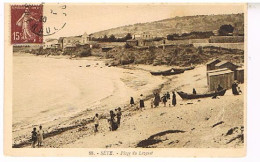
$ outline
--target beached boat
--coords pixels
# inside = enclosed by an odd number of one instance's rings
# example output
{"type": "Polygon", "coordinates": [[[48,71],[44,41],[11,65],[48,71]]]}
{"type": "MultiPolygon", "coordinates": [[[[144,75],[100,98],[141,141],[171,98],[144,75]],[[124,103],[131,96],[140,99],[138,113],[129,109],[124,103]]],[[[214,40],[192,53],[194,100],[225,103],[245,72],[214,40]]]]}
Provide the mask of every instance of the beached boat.
{"type": "Polygon", "coordinates": [[[176,68],[171,68],[176,71],[181,70],[191,70],[195,68],[195,66],[190,66],[190,67],[176,68]]]}
{"type": "Polygon", "coordinates": [[[192,99],[203,98],[207,97],[220,96],[224,96],[224,95],[226,91],[226,89],[216,92],[211,92],[203,94],[196,94],[186,93],[181,91],[177,92],[182,99],[192,99]]]}
{"type": "Polygon", "coordinates": [[[185,70],[173,70],[175,71],[163,72],[162,75],[165,76],[176,75],[177,74],[184,73],[185,70]]]}
{"type": "Polygon", "coordinates": [[[149,72],[153,75],[162,75],[162,72],[149,72]]]}
{"type": "Polygon", "coordinates": [[[156,72],[149,72],[153,75],[162,75],[164,73],[171,72],[173,70],[171,69],[168,70],[156,72]]]}

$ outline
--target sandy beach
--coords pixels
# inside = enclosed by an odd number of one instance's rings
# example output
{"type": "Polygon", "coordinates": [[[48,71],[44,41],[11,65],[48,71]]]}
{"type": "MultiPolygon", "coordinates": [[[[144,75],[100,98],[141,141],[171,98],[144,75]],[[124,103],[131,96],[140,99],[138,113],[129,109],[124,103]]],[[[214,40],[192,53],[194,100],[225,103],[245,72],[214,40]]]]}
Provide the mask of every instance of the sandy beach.
{"type": "MultiPolygon", "coordinates": [[[[203,93],[207,91],[206,70],[205,65],[198,65],[194,70],[186,71],[182,74],[171,76],[152,76],[148,71],[167,70],[170,66],[134,65],[130,65],[118,67],[107,67],[103,60],[93,57],[71,60],[66,58],[37,56],[28,55],[14,55],[13,124],[13,145],[16,147],[30,147],[28,140],[31,134],[32,128],[42,125],[47,136],[44,141],[44,147],[94,148],[114,148],[119,147],[123,148],[132,147],[168,147],[177,148],[181,147],[200,148],[243,147],[244,111],[244,95],[233,96],[230,89],[225,95],[215,99],[208,98],[192,100],[182,100],[177,94],[177,103],[176,107],[163,107],[163,103],[157,108],[150,108],[150,101],[153,90],[158,89],[161,91],[161,95],[169,91],[177,90],[181,90],[185,92],[192,92],[192,88],[196,88],[198,93],[203,93]],[[109,125],[106,119],[109,115],[109,111],[121,106],[123,112],[122,119],[122,123],[118,130],[111,132],[108,128],[109,125]],[[145,95],[145,111],[136,110],[136,106],[132,107],[129,104],[130,97],[133,96],[137,105],[141,94],[145,95]],[[101,114],[99,133],[93,134],[93,124],[92,119],[95,113],[101,114]],[[90,64],[90,68],[85,66],[90,64]]],[[[240,86],[243,91],[243,85],[240,86]]]]}

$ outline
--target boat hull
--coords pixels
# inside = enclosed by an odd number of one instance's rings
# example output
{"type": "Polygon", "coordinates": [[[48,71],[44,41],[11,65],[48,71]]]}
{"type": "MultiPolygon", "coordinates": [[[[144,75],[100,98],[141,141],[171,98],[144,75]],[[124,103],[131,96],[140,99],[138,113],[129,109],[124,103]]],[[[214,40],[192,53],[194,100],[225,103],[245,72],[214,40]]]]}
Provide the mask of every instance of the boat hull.
{"type": "Polygon", "coordinates": [[[194,99],[203,98],[217,96],[224,96],[226,91],[226,89],[216,92],[204,94],[190,94],[183,92],[177,92],[179,96],[183,99],[194,99]]]}
{"type": "Polygon", "coordinates": [[[153,75],[162,75],[164,73],[171,72],[173,70],[171,69],[168,70],[156,72],[149,72],[153,75]]]}
{"type": "Polygon", "coordinates": [[[192,66],[191,67],[177,68],[171,68],[175,71],[182,70],[186,70],[184,71],[188,70],[192,70],[196,67],[192,66]]]}
{"type": "Polygon", "coordinates": [[[179,74],[184,73],[184,70],[177,70],[179,71],[170,72],[166,72],[162,73],[163,76],[167,76],[179,74]]]}

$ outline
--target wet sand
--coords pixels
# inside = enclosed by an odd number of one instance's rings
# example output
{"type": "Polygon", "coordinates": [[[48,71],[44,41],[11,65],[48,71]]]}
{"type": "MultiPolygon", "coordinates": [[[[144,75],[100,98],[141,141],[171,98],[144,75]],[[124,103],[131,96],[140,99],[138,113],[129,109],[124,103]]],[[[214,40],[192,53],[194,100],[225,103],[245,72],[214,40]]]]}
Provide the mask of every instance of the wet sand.
{"type": "Polygon", "coordinates": [[[89,121],[96,112],[103,116],[108,115],[109,110],[114,109],[120,106],[124,109],[125,105],[129,103],[130,95],[137,99],[141,93],[145,94],[150,93],[152,89],[156,89],[160,85],[164,83],[168,79],[158,78],[153,78],[149,73],[138,70],[133,71],[128,69],[113,67],[108,67],[104,65],[104,61],[99,60],[95,57],[91,57],[84,59],[72,60],[62,57],[52,57],[36,56],[25,54],[14,55],[14,65],[13,116],[13,138],[14,144],[18,144],[29,139],[32,128],[42,125],[46,132],[49,133],[65,128],[77,125],[79,120],[89,121]],[[90,64],[90,68],[85,66],[90,64]]]}
{"type": "MultiPolygon", "coordinates": [[[[185,71],[185,73],[173,76],[152,76],[149,71],[165,70],[170,67],[166,66],[133,65],[118,67],[105,67],[101,61],[91,57],[86,60],[62,60],[62,64],[74,62],[73,66],[76,79],[80,76],[87,77],[80,72],[80,74],[76,72],[86,68],[83,61],[91,61],[92,71],[99,69],[107,69],[102,75],[108,76],[108,80],[114,80],[114,85],[110,83],[108,88],[114,87],[110,90],[106,90],[107,96],[98,102],[96,107],[87,109],[79,104],[76,113],[66,112],[66,116],[59,119],[46,121],[45,123],[41,122],[44,127],[48,137],[44,141],[44,147],[51,147],[92,148],[97,147],[101,148],[118,147],[182,147],[197,148],[239,147],[243,147],[243,111],[243,95],[233,96],[230,90],[226,92],[226,95],[215,99],[208,98],[196,100],[182,100],[177,94],[177,103],[176,107],[163,107],[162,104],[157,108],[150,108],[150,98],[154,89],[160,89],[162,94],[168,91],[177,90],[181,90],[187,92],[191,92],[194,86],[199,94],[207,91],[206,80],[206,67],[203,65],[198,66],[193,70],[185,71]],[[108,123],[106,119],[110,110],[120,106],[123,108],[122,124],[118,130],[111,132],[108,128],[108,123]],[[136,106],[132,107],[128,105],[130,96],[134,96],[136,103],[141,93],[146,97],[145,105],[146,107],[144,111],[136,110],[136,106]],[[93,133],[93,124],[91,119],[97,111],[101,115],[100,128],[98,134],[93,133]]],[[[32,125],[27,124],[25,128],[18,131],[14,131],[14,140],[18,143],[29,138],[32,125]],[[24,137],[19,134],[24,134],[24,137]]],[[[83,94],[80,93],[72,99],[62,100],[58,101],[65,104],[67,102],[71,103],[78,102],[83,105],[88,102],[83,98],[83,94]]],[[[73,89],[69,88],[68,92],[80,88],[84,93],[88,88],[82,89],[83,85],[80,87],[79,81],[75,84],[77,88],[73,89]]],[[[64,68],[61,73],[68,74],[68,69],[64,68]]],[[[30,147],[26,142],[20,147],[30,147]]],[[[70,79],[75,80],[75,78],[66,75],[70,79]]],[[[98,99],[94,94],[93,100],[98,99]]],[[[45,58],[39,57],[40,61],[45,58]]],[[[58,60],[51,58],[47,58],[53,60],[58,60]]]]}

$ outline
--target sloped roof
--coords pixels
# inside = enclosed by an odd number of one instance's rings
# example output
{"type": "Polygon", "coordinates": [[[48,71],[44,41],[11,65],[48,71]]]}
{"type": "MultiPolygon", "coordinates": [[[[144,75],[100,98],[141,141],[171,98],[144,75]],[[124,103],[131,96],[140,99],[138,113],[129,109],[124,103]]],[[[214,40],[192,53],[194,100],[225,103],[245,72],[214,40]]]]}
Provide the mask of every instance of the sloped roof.
{"type": "Polygon", "coordinates": [[[207,74],[210,76],[223,75],[223,74],[234,73],[233,71],[229,70],[225,70],[223,71],[219,71],[207,74]]]}
{"type": "Polygon", "coordinates": [[[230,70],[227,68],[223,68],[219,69],[211,70],[207,71],[208,75],[210,73],[213,73],[223,71],[230,70]]]}
{"type": "Polygon", "coordinates": [[[222,62],[218,59],[214,59],[208,62],[207,63],[207,64],[211,64],[217,61],[218,62],[222,62]]]}
{"type": "Polygon", "coordinates": [[[237,71],[244,70],[244,68],[242,67],[240,67],[236,69],[237,71]]]}
{"type": "Polygon", "coordinates": [[[238,66],[230,62],[226,61],[222,61],[218,63],[214,66],[221,66],[227,63],[229,63],[235,66],[238,66]]]}

